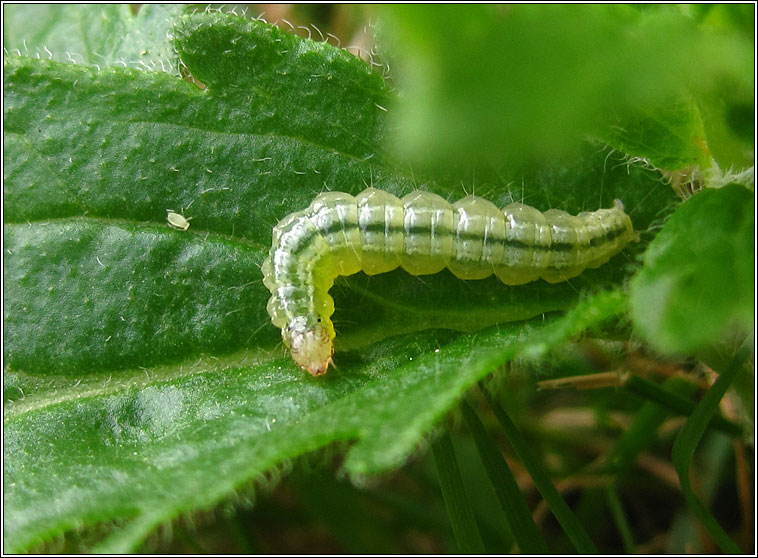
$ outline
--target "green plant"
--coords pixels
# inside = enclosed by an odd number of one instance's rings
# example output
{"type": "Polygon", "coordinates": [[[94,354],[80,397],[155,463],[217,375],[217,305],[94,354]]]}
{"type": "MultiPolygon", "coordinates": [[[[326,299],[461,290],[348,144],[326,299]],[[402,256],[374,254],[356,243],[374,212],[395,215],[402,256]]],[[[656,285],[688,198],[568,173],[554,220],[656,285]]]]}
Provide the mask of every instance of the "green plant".
{"type": "MultiPolygon", "coordinates": [[[[55,547],[114,552],[135,552],[158,527],[218,510],[268,484],[265,476],[307,456],[345,455],[340,467],[355,483],[398,470],[445,426],[444,418],[469,394],[462,412],[482,458],[455,460],[468,438],[442,432],[432,451],[460,550],[593,551],[598,547],[579,511],[566,505],[539,455],[554,446],[547,431],[529,430],[532,446],[520,435],[539,400],[533,381],[577,376],[595,369],[577,348],[594,347],[606,369],[630,368],[635,347],[686,369],[722,372],[693,412],[693,382],[673,378],[662,386],[620,378],[613,393],[598,390],[581,403],[618,436],[586,470],[565,447],[553,478],[585,470],[606,479],[604,500],[629,552],[638,542],[620,494],[641,451],[667,440],[658,430],[670,412],[693,414],[674,445],[674,465],[683,480],[702,432],[726,431],[735,441],[752,425],[752,359],[737,348],[753,328],[753,235],[752,135],[738,116],[752,111],[752,57],[742,8],[715,7],[686,15],[676,7],[499,7],[391,8],[380,12],[377,50],[392,66],[392,87],[376,66],[326,42],[304,39],[261,21],[221,13],[147,4],[134,16],[127,6],[6,6],[4,296],[5,552],[55,547]],[[399,195],[419,185],[451,199],[462,195],[461,181],[501,206],[511,199],[577,213],[623,200],[642,240],[607,265],[566,283],[506,287],[493,279],[461,283],[446,272],[419,280],[400,271],[373,277],[354,275],[335,284],[338,368],[321,379],[309,378],[286,357],[265,311],[268,296],[258,268],[269,250],[272,225],[325,188],[357,193],[369,183],[399,195]],[[506,438],[559,522],[566,538],[553,542],[530,521],[527,502],[513,487],[493,435],[506,438]],[[465,468],[482,462],[501,502],[522,498],[499,525],[482,522],[484,499],[468,498],[465,468]],[[736,377],[733,405],[744,404],[739,426],[714,412],[729,382],[736,377]],[[193,218],[187,231],[168,227],[167,209],[193,218]],[[512,371],[488,381],[483,399],[473,387],[504,365],[512,371]],[[625,430],[603,416],[621,408],[630,421],[625,430]],[[682,192],[701,189],[683,204],[670,184],[682,192]]],[[[323,473],[299,473],[301,497],[337,510],[356,499],[323,473]]],[[[682,491],[724,552],[738,548],[683,481],[682,491]]],[[[325,514],[344,549],[378,549],[349,528],[351,517],[325,514]]],[[[731,455],[728,446],[713,451],[723,463],[731,455]]],[[[395,512],[411,505],[407,499],[389,505],[395,512]]],[[[422,480],[437,477],[420,466],[422,480]]]]}

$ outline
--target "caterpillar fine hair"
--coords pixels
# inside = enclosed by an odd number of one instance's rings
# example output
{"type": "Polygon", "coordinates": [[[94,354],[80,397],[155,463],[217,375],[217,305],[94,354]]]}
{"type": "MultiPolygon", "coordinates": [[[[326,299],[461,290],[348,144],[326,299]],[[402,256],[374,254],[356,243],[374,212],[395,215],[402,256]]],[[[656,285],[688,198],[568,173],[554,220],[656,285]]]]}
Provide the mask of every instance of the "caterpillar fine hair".
{"type": "Polygon", "coordinates": [[[460,279],[483,279],[494,273],[506,285],[520,285],[540,278],[552,283],[563,281],[580,274],[584,269],[598,267],[620,251],[634,237],[633,226],[620,201],[615,202],[614,207],[572,216],[563,211],[552,209],[543,213],[522,203],[511,203],[501,210],[482,197],[468,196],[453,204],[430,192],[416,191],[400,199],[384,191],[368,188],[355,197],[343,192],[326,192],[317,196],[307,209],[290,214],[281,220],[273,230],[272,248],[262,267],[264,283],[272,294],[267,309],[275,326],[281,328],[284,343],[299,366],[315,376],[325,373],[332,359],[335,331],[330,318],[334,310],[334,302],[328,292],[337,275],[351,275],[361,270],[370,275],[388,272],[400,266],[412,275],[436,274],[446,267],[460,279]]]}

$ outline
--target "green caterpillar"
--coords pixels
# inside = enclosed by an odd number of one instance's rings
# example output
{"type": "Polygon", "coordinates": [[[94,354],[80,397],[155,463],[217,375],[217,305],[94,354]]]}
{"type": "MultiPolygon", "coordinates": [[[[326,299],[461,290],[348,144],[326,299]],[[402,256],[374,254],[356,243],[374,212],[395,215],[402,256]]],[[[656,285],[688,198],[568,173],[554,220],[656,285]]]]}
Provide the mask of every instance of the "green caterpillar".
{"type": "Polygon", "coordinates": [[[522,203],[511,203],[501,210],[482,197],[468,196],[453,204],[433,193],[416,191],[400,199],[384,191],[368,188],[355,197],[343,192],[326,192],[317,196],[307,209],[287,215],[273,230],[272,248],[262,267],[264,283],[272,295],[267,306],[273,324],[281,329],[284,342],[298,366],[315,376],[324,374],[332,360],[335,331],[330,318],[334,311],[334,301],[328,292],[338,275],[351,275],[361,270],[370,275],[388,272],[400,266],[413,275],[433,274],[447,268],[460,279],[482,279],[494,273],[506,285],[519,285],[541,278],[553,284],[579,275],[584,269],[598,267],[620,251],[635,235],[631,221],[618,199],[613,207],[572,216],[565,212],[552,209],[543,213],[522,203]]]}

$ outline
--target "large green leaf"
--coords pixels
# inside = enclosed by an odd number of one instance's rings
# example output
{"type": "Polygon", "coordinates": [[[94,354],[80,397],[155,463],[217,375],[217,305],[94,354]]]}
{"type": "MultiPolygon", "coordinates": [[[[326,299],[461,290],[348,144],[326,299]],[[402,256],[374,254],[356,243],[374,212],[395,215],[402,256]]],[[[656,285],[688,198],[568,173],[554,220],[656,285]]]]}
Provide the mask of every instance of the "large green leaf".
{"type": "MultiPolygon", "coordinates": [[[[337,369],[318,381],[305,376],[277,346],[278,333],[264,312],[267,296],[258,266],[269,249],[271,227],[287,213],[305,207],[315,193],[327,188],[357,193],[370,183],[402,195],[426,179],[392,163],[382,150],[391,90],[364,62],[340,49],[288,35],[265,23],[205,12],[172,19],[175,47],[190,73],[205,89],[171,74],[110,65],[97,68],[26,57],[5,57],[5,379],[6,551],[22,551],[80,527],[102,534],[101,550],[132,551],[153,527],[184,513],[213,506],[286,460],[339,441],[357,440],[344,465],[353,476],[397,468],[468,388],[496,366],[516,357],[537,358],[567,339],[622,313],[626,298],[615,290],[630,272],[638,246],[568,284],[504,287],[494,279],[462,283],[446,272],[420,280],[400,272],[369,278],[361,274],[338,282],[334,290],[338,331],[337,369]],[[165,222],[167,208],[193,217],[188,231],[172,230],[165,222]],[[563,318],[543,314],[574,307],[588,291],[601,291],[563,318]]],[[[575,213],[623,199],[637,229],[644,230],[667,212],[673,196],[653,172],[623,162],[592,144],[573,161],[477,183],[477,192],[500,204],[521,198],[543,210],[555,205],[575,213]]],[[[426,182],[425,187],[453,199],[463,194],[459,178],[426,182]]],[[[154,48],[157,38],[138,48],[154,48]]]]}
{"type": "Polygon", "coordinates": [[[147,370],[129,378],[100,384],[85,391],[75,384],[51,394],[25,397],[7,408],[5,420],[6,551],[18,551],[65,531],[117,520],[125,525],[104,541],[103,551],[124,552],[135,547],[151,529],[182,512],[212,506],[284,460],[341,440],[361,440],[350,450],[345,466],[353,475],[375,473],[399,466],[422,438],[469,387],[496,366],[518,356],[534,358],[564,340],[621,312],[624,298],[616,294],[597,298],[563,319],[551,319],[537,326],[496,326],[479,334],[458,335],[436,331],[392,338],[359,352],[343,353],[340,367],[322,381],[306,378],[284,357],[264,360],[261,364],[210,360],[191,364],[183,370],[147,370]]]}
{"type": "MultiPolygon", "coordinates": [[[[185,17],[176,32],[180,52],[194,74],[209,84],[205,91],[165,74],[110,67],[101,71],[40,60],[9,59],[6,66],[6,217],[8,224],[8,277],[17,280],[9,286],[7,355],[11,366],[41,372],[103,370],[170,361],[209,350],[228,352],[244,347],[271,347],[277,338],[263,311],[267,294],[260,282],[259,266],[268,248],[271,226],[288,212],[305,207],[315,192],[327,187],[356,193],[370,182],[399,194],[411,190],[414,181],[401,171],[381,161],[382,111],[375,106],[390,96],[382,80],[357,58],[324,44],[302,41],[266,25],[207,14],[185,17]],[[230,46],[247,51],[256,72],[235,74],[240,83],[216,85],[216,52],[230,46]],[[193,220],[186,234],[170,230],[164,223],[165,210],[185,208],[193,220]],[[321,65],[342,79],[314,78],[309,65],[321,65]],[[343,101],[327,110],[309,99],[340,96],[343,101]]],[[[337,287],[338,308],[352,308],[347,316],[338,310],[339,339],[349,345],[395,333],[453,324],[460,329],[470,329],[505,320],[521,319],[570,306],[581,288],[619,281],[619,265],[588,272],[572,284],[504,287],[494,279],[462,284],[446,273],[419,281],[400,271],[371,279],[359,275],[337,287]],[[373,315],[372,322],[355,328],[355,316],[373,315]]],[[[624,199],[637,229],[645,229],[671,198],[652,172],[626,167],[590,145],[576,163],[537,169],[517,185],[482,183],[477,191],[501,205],[520,198],[544,210],[555,204],[574,213],[624,199]]],[[[431,183],[426,187],[453,198],[463,193],[459,185],[431,183]]]]}

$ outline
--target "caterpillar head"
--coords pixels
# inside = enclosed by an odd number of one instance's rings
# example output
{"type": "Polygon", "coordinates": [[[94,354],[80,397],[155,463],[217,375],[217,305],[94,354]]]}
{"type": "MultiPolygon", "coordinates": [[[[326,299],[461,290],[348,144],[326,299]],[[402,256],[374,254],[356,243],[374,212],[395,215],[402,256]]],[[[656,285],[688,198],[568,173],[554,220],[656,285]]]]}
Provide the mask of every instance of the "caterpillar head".
{"type": "Polygon", "coordinates": [[[289,347],[293,360],[303,369],[315,377],[326,373],[329,364],[333,364],[332,358],[333,352],[333,342],[328,330],[321,322],[309,323],[303,316],[294,319],[281,331],[285,345],[289,347]]]}

